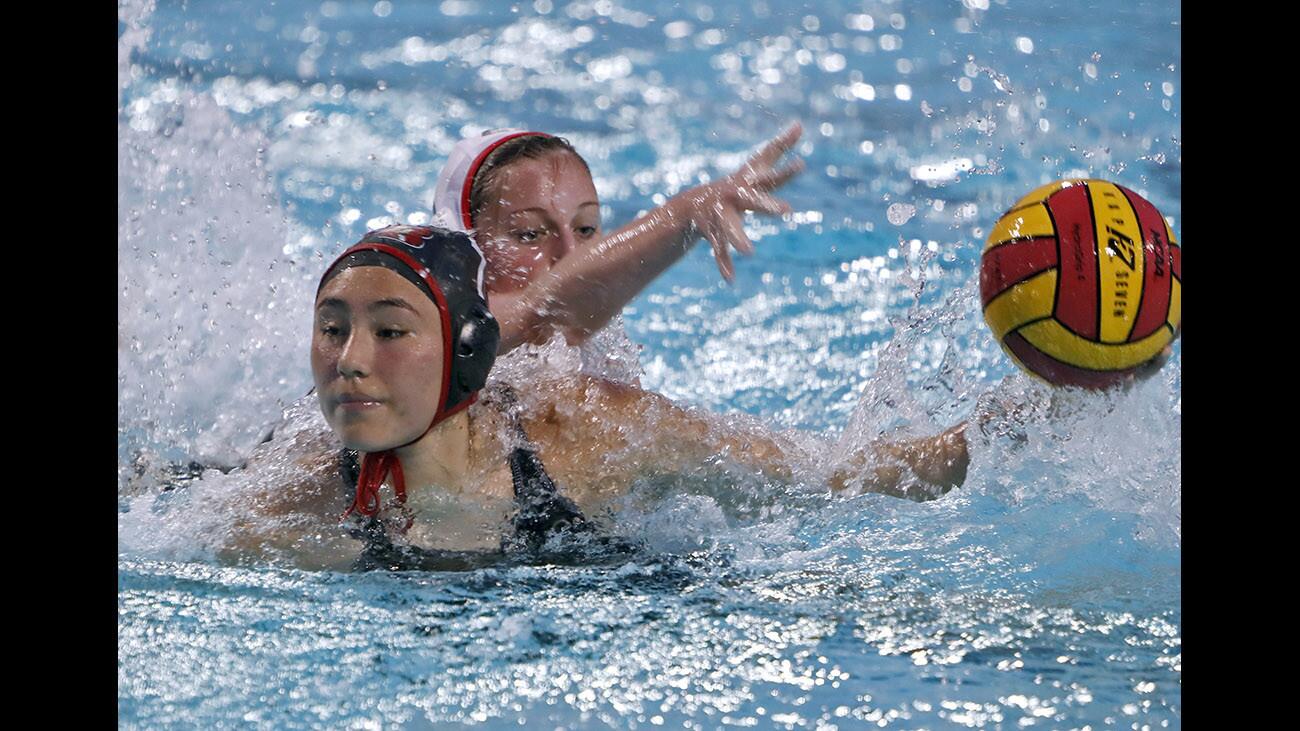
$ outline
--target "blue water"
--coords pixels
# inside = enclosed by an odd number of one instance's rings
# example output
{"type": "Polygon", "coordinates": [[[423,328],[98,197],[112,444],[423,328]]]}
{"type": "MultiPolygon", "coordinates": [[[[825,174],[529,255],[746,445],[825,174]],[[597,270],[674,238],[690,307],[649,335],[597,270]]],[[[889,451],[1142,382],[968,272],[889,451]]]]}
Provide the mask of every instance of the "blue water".
{"type": "Polygon", "coordinates": [[[476,726],[615,727],[1181,727],[1181,346],[1158,376],[1123,395],[1076,397],[1052,415],[1047,391],[1015,370],[983,326],[974,284],[979,251],[996,216],[1036,185],[1070,175],[1111,179],[1142,193],[1181,231],[1181,15],[1176,5],[1111,2],[623,2],[127,3],[119,4],[119,715],[123,728],[246,726],[295,728],[476,726]],[[797,117],[808,171],[784,190],[794,215],[748,222],[759,253],[738,261],[736,284],[723,286],[706,247],[697,248],[629,305],[623,319],[644,366],[643,385],[684,403],[771,423],[814,447],[886,433],[930,433],[969,416],[983,397],[1033,405],[1020,435],[977,435],[966,485],[938,501],[919,505],[882,496],[828,498],[811,474],[787,486],[736,473],[733,480],[644,485],[618,519],[651,548],[642,559],[618,568],[519,568],[459,574],[354,575],[219,565],[209,551],[229,515],[201,498],[238,494],[240,476],[207,475],[189,502],[160,503],[130,486],[132,472],[182,457],[234,463],[307,387],[308,304],[324,259],[379,224],[426,221],[437,171],[458,137],[491,126],[529,126],[567,135],[592,165],[609,230],[686,186],[731,171],[752,147],[797,117]]]}

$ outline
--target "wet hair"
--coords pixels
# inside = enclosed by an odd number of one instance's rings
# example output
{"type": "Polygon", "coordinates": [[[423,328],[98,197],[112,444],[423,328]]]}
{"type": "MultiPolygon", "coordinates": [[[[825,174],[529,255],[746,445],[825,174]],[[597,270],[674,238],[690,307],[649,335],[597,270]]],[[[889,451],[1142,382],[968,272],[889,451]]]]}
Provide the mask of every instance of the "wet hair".
{"type": "Polygon", "coordinates": [[[501,144],[488,155],[475,174],[470,193],[470,214],[475,220],[488,203],[489,193],[501,171],[520,160],[527,159],[542,159],[556,153],[568,153],[578,160],[590,175],[590,169],[585,160],[567,140],[560,137],[531,134],[511,139],[501,144]]]}

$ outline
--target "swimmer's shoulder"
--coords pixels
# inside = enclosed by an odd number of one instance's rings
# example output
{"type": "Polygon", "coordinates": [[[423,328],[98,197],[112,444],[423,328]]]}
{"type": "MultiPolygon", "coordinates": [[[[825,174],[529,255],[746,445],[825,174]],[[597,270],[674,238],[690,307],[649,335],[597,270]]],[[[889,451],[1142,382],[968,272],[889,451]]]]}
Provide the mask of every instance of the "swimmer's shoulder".
{"type": "Polygon", "coordinates": [[[335,443],[319,441],[311,449],[271,450],[257,454],[248,464],[252,471],[248,487],[238,494],[237,517],[230,526],[218,557],[224,562],[236,564],[280,563],[306,570],[350,570],[364,549],[364,544],[340,525],[340,519],[354,496],[343,479],[341,451],[335,443]]]}
{"type": "Polygon", "coordinates": [[[516,389],[519,395],[514,407],[515,413],[529,435],[536,440],[545,440],[545,434],[558,431],[575,437],[592,430],[601,430],[617,421],[617,417],[631,409],[641,409],[648,399],[655,397],[638,386],[583,373],[576,373],[552,377],[527,384],[527,389],[516,389]]]}
{"type": "Polygon", "coordinates": [[[624,492],[639,473],[639,461],[625,459],[629,446],[640,441],[635,431],[641,420],[630,417],[644,393],[637,387],[585,374],[571,374],[530,385],[530,390],[519,397],[519,422],[549,474],[565,495],[575,500],[583,511],[599,511],[606,501],[624,492]]]}
{"type": "Polygon", "coordinates": [[[342,446],[329,430],[301,430],[288,438],[267,442],[258,446],[244,468],[250,476],[249,507],[257,514],[268,516],[282,516],[296,513],[336,519],[348,505],[349,494],[343,487],[343,479],[340,471],[342,446]]]}
{"type": "Polygon", "coordinates": [[[557,380],[554,384],[551,392],[553,404],[568,403],[591,409],[618,409],[641,405],[647,402],[652,402],[663,397],[646,390],[635,384],[584,373],[577,373],[557,380]]]}

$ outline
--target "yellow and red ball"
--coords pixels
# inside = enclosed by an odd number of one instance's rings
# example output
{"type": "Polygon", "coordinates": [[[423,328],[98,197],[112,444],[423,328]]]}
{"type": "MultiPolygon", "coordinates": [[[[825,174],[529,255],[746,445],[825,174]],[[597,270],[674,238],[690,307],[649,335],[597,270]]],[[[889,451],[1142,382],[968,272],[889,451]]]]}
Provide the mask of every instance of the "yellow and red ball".
{"type": "Polygon", "coordinates": [[[1099,389],[1124,381],[1142,366],[1157,357],[1174,338],[1181,327],[1181,248],[1166,220],[1153,205],[1129,189],[1103,180],[1062,180],[1038,188],[1017,202],[993,227],[981,258],[980,291],[985,319],[1004,350],[1021,368],[1053,384],[1099,389]]]}

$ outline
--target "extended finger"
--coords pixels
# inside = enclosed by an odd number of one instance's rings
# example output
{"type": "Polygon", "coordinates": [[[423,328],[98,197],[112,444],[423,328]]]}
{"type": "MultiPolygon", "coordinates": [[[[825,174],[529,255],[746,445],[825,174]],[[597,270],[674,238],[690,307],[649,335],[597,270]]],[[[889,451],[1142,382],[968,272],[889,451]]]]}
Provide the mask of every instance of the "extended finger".
{"type": "Polygon", "coordinates": [[[806,166],[802,158],[794,160],[789,164],[778,170],[770,170],[753,176],[746,184],[756,188],[766,190],[774,190],[781,187],[796,176],[803,172],[806,166]]]}
{"type": "Polygon", "coordinates": [[[797,142],[802,133],[802,127],[799,122],[795,122],[779,134],[770,140],[754,155],[750,158],[747,164],[751,167],[757,168],[761,167],[765,168],[770,167],[787,151],[797,142]]]}
{"type": "Polygon", "coordinates": [[[792,212],[791,206],[786,202],[769,193],[743,186],[737,188],[737,196],[747,209],[771,215],[783,215],[792,212]]]}
{"type": "Polygon", "coordinates": [[[739,213],[733,208],[722,213],[723,229],[727,242],[738,251],[745,255],[752,255],[755,251],[754,245],[745,233],[742,219],[739,213]]]}
{"type": "Polygon", "coordinates": [[[727,246],[718,233],[710,228],[703,232],[712,249],[720,272],[724,279],[729,283],[734,281],[734,267],[727,246]]]}

